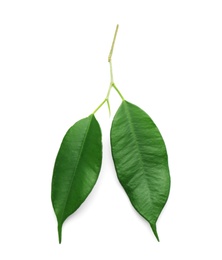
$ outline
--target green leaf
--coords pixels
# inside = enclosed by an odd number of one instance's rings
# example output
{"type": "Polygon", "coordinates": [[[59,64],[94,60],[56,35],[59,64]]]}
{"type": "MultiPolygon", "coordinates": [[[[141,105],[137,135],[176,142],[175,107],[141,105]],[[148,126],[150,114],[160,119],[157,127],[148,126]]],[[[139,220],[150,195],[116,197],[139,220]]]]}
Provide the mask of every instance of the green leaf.
{"type": "Polygon", "coordinates": [[[102,156],[102,151],[101,132],[99,124],[93,114],[88,117],[81,120],[74,124],[67,132],[63,139],[55,162],[52,181],[51,197],[53,206],[57,219],[58,225],[59,243],[61,243],[62,226],[65,219],[77,210],[87,197],[96,183],[101,168],[102,156]]]}
{"type": "Polygon", "coordinates": [[[126,101],[123,101],[116,114],[113,120],[111,130],[111,144],[112,154],[118,178],[120,182],[127,194],[132,204],[139,214],[145,218],[150,224],[155,236],[159,242],[159,240],[156,228],[156,222],[168,198],[170,187],[170,177],[169,173],[167,151],[162,137],[158,129],[150,117],[142,110],[138,107],[126,101]]]}

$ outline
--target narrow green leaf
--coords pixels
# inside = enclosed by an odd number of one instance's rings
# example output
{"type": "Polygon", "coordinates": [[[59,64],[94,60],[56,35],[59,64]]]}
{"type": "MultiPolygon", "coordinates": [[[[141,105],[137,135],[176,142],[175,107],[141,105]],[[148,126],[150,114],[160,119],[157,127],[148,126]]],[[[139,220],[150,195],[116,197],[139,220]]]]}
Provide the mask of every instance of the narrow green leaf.
{"type": "Polygon", "coordinates": [[[170,187],[170,177],[169,173],[167,151],[162,137],[158,129],[150,117],[142,110],[138,107],[126,101],[123,101],[116,114],[113,120],[111,130],[111,144],[112,154],[118,178],[120,182],[127,194],[132,204],[139,214],[145,218],[149,222],[155,236],[159,242],[159,240],[156,228],[156,222],[168,198],[170,187]]]}
{"type": "Polygon", "coordinates": [[[59,241],[61,243],[62,226],[65,219],[77,210],[87,197],[96,183],[101,168],[102,156],[102,151],[101,132],[99,124],[93,114],[88,117],[81,120],[74,124],[67,132],[63,139],[55,162],[52,181],[51,197],[54,210],[57,218],[59,241]]]}

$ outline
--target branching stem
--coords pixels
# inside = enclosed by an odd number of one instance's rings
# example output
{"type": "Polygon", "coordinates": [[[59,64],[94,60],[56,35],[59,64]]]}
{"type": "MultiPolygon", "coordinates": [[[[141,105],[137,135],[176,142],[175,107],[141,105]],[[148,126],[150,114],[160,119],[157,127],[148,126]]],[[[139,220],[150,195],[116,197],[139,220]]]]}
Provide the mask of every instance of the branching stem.
{"type": "Polygon", "coordinates": [[[111,47],[111,49],[108,57],[108,61],[110,65],[110,84],[106,97],[100,105],[94,110],[93,114],[94,114],[102,107],[104,103],[107,103],[108,108],[109,112],[109,116],[111,114],[109,98],[112,87],[115,89],[123,101],[124,99],[122,95],[116,86],[114,82],[113,76],[112,63],[112,56],[115,43],[118,30],[119,26],[118,24],[117,24],[113,40],[111,47]]]}

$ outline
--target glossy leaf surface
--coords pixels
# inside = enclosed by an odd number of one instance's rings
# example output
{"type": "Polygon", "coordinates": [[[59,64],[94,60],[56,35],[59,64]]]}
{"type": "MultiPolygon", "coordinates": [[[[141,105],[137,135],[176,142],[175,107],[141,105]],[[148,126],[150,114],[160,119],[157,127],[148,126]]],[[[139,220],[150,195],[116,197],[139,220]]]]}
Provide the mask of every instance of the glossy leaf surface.
{"type": "Polygon", "coordinates": [[[100,127],[94,115],[93,114],[88,117],[81,120],[74,124],[67,132],[63,139],[55,162],[52,181],[52,186],[51,197],[54,210],[57,218],[58,224],[59,241],[61,244],[61,238],[62,226],[65,219],[77,210],[87,197],[96,183],[101,168],[102,156],[101,132],[100,127]]]}
{"type": "Polygon", "coordinates": [[[123,101],[116,114],[113,120],[111,131],[111,142],[112,154],[119,181],[125,190],[132,204],[137,211],[141,215],[149,222],[157,240],[159,240],[156,228],[156,222],[168,198],[170,187],[170,177],[169,173],[167,151],[162,137],[158,129],[150,117],[142,110],[138,107],[126,101],[123,101]]]}

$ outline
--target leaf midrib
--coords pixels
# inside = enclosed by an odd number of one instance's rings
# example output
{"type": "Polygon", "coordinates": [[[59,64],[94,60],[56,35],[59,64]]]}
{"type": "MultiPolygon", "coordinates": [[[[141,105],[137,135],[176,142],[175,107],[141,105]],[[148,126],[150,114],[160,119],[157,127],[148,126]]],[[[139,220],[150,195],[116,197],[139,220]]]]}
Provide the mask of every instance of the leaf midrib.
{"type": "Polygon", "coordinates": [[[63,223],[65,219],[63,219],[65,211],[68,201],[70,194],[71,189],[73,185],[74,177],[75,179],[77,169],[80,161],[81,155],[83,151],[84,145],[89,131],[92,121],[93,115],[90,120],[89,125],[86,131],[83,142],[82,143],[82,144],[79,155],[77,160],[76,167],[75,167],[73,172],[74,172],[70,186],[67,198],[65,204],[62,214],[61,220],[61,224],[63,223]]]}
{"type": "MultiPolygon", "coordinates": [[[[150,195],[150,188],[148,183],[147,180],[145,173],[145,169],[142,157],[141,152],[139,148],[137,137],[133,126],[132,119],[132,118],[129,111],[127,107],[128,104],[126,103],[124,107],[125,107],[126,115],[128,119],[130,122],[130,128],[133,135],[136,141],[135,143],[137,150],[139,154],[140,160],[140,164],[142,165],[143,171],[142,171],[144,178],[146,181],[146,185],[148,186],[149,196],[151,204],[153,204],[152,199],[150,195]]],[[[125,100],[124,102],[126,102],[125,100]]]]}

